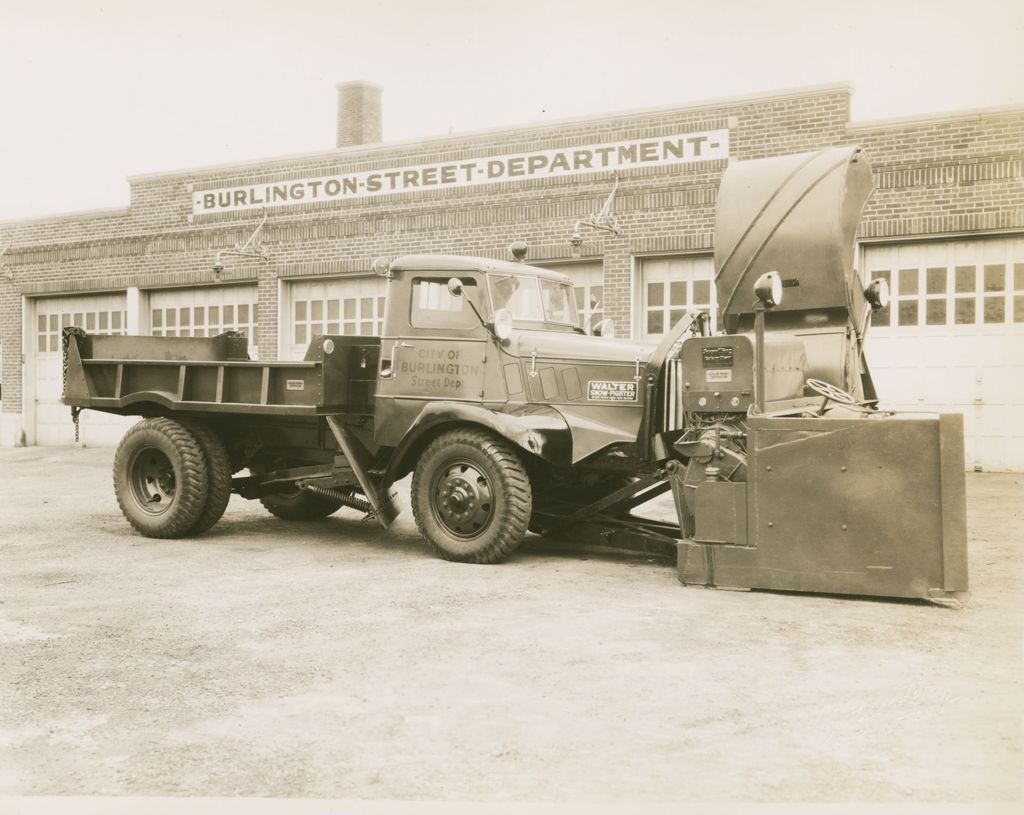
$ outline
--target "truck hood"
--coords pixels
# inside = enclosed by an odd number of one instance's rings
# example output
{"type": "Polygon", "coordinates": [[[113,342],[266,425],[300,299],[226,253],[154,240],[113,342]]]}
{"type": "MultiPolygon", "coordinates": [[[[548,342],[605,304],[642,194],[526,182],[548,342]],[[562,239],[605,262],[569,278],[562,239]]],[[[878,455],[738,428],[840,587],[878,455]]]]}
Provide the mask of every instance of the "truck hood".
{"type": "Polygon", "coordinates": [[[508,350],[512,353],[521,356],[529,356],[534,352],[541,357],[617,362],[633,362],[638,358],[643,362],[647,362],[658,344],[622,339],[600,337],[564,332],[517,330],[510,339],[508,350]]]}

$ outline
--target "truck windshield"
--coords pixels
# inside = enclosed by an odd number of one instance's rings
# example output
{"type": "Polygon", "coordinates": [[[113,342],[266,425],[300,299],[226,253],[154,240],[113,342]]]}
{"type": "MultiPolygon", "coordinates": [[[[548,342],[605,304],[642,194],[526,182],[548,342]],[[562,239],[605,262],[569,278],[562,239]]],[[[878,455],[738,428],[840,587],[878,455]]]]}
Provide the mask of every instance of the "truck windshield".
{"type": "Polygon", "coordinates": [[[571,286],[557,281],[522,275],[489,275],[489,280],[494,311],[504,308],[509,310],[516,321],[550,322],[576,326],[577,318],[571,286]]]}

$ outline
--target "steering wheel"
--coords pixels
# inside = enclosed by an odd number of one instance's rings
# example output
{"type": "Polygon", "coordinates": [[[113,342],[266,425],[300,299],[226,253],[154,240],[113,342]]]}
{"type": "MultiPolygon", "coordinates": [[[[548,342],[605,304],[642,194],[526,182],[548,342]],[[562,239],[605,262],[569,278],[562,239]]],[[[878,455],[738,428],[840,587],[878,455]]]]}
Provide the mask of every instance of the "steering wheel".
{"type": "Polygon", "coordinates": [[[867,402],[858,401],[852,394],[824,381],[812,378],[806,380],[806,386],[816,393],[824,397],[822,405],[818,412],[819,416],[823,414],[829,401],[865,412],[872,411],[867,402]]]}

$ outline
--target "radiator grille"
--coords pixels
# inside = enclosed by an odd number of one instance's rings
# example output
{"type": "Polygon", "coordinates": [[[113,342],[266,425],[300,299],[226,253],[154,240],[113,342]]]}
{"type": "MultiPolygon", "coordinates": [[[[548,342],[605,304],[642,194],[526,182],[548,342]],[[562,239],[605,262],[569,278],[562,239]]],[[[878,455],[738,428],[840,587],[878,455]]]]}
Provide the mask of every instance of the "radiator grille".
{"type": "Polygon", "coordinates": [[[664,382],[662,411],[663,423],[662,431],[682,430],[684,426],[683,395],[683,384],[684,374],[681,360],[677,358],[671,358],[665,361],[663,380],[664,382]]]}

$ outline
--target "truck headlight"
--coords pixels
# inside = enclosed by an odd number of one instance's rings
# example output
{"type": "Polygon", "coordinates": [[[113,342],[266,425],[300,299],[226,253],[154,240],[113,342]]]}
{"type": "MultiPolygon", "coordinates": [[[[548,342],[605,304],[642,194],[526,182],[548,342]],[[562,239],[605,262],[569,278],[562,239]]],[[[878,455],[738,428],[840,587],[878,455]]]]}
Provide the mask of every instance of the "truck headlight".
{"type": "Polygon", "coordinates": [[[614,322],[609,318],[604,318],[595,325],[591,332],[593,336],[609,338],[615,338],[614,322]]]}
{"type": "Polygon", "coordinates": [[[864,293],[865,297],[873,310],[877,311],[888,306],[890,299],[890,292],[888,283],[884,278],[879,278],[874,280],[865,288],[864,293]]]}
{"type": "Polygon", "coordinates": [[[772,308],[782,303],[782,282],[779,275],[775,270],[761,275],[756,282],[754,288],[755,294],[759,301],[767,308],[772,308]]]}
{"type": "Polygon", "coordinates": [[[511,335],[513,324],[512,316],[509,310],[503,308],[496,311],[494,315],[493,324],[494,335],[500,340],[505,342],[511,335]]]}

